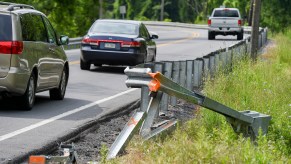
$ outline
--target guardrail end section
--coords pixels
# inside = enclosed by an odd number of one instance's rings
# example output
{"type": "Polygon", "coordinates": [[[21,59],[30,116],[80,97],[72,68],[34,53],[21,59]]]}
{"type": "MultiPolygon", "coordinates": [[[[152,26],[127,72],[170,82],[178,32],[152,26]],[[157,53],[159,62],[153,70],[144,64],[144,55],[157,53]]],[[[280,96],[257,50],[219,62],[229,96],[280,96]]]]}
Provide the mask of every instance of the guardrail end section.
{"type": "Polygon", "coordinates": [[[260,130],[262,135],[266,135],[268,130],[269,123],[271,119],[271,116],[267,115],[255,111],[251,111],[247,110],[249,111],[243,111],[239,112],[254,119],[252,123],[247,123],[243,122],[238,119],[234,118],[227,118],[227,121],[231,124],[233,128],[236,133],[242,133],[244,137],[249,137],[253,140],[255,140],[258,135],[259,137],[260,132],[260,130]]]}
{"type": "Polygon", "coordinates": [[[138,130],[142,124],[145,118],[146,114],[145,112],[136,112],[130,119],[127,123],[124,128],[118,136],[112,145],[108,153],[107,160],[115,158],[118,154],[126,145],[132,137],[138,130]]]}
{"type": "Polygon", "coordinates": [[[242,113],[251,117],[254,118],[254,122],[251,125],[252,131],[253,131],[255,136],[254,137],[258,136],[259,135],[259,131],[261,130],[263,135],[267,134],[268,128],[271,118],[271,116],[256,112],[257,111],[243,111],[242,113]]]}

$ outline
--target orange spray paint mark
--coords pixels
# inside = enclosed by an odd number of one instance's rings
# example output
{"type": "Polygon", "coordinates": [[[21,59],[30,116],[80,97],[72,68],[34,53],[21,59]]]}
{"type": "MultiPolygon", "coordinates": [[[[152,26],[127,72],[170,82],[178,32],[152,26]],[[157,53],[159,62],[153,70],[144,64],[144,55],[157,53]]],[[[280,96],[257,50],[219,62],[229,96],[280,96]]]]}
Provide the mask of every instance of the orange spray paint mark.
{"type": "Polygon", "coordinates": [[[132,117],[131,117],[127,125],[129,126],[133,125],[137,125],[138,121],[137,121],[132,117]]]}

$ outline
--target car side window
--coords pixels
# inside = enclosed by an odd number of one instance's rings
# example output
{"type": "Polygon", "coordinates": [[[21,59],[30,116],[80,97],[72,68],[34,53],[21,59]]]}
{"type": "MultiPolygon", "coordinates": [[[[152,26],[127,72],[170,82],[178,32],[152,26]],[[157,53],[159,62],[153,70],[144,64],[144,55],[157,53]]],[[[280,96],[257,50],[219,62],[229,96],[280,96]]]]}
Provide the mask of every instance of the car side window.
{"type": "Polygon", "coordinates": [[[45,23],[47,30],[49,41],[49,43],[56,44],[58,44],[56,34],[51,24],[47,18],[43,17],[43,19],[45,23]]]}
{"type": "Polygon", "coordinates": [[[47,37],[46,30],[44,24],[40,15],[30,14],[24,14],[20,16],[21,27],[22,31],[22,36],[24,41],[36,41],[47,42],[48,38],[47,37]]]}
{"type": "Polygon", "coordinates": [[[146,38],[144,39],[149,39],[150,38],[147,30],[143,24],[141,24],[140,29],[140,33],[141,37],[146,38]]]}

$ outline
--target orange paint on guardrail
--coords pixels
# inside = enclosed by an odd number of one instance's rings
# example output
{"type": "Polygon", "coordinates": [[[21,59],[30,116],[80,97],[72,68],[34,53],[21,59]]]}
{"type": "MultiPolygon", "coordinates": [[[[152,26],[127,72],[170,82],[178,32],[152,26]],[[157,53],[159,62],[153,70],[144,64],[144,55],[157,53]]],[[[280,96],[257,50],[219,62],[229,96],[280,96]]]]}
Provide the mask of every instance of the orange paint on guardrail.
{"type": "Polygon", "coordinates": [[[160,83],[156,78],[157,75],[161,73],[159,72],[155,73],[148,73],[153,79],[153,81],[152,79],[148,85],[149,89],[149,90],[153,92],[157,92],[160,88],[161,84],[160,83]]]}
{"type": "Polygon", "coordinates": [[[137,125],[138,121],[137,121],[132,117],[131,117],[128,123],[128,126],[135,125],[137,125]]]}
{"type": "Polygon", "coordinates": [[[153,92],[157,92],[159,90],[160,86],[160,82],[158,80],[154,79],[153,80],[152,79],[148,85],[149,89],[149,90],[153,92]]]}

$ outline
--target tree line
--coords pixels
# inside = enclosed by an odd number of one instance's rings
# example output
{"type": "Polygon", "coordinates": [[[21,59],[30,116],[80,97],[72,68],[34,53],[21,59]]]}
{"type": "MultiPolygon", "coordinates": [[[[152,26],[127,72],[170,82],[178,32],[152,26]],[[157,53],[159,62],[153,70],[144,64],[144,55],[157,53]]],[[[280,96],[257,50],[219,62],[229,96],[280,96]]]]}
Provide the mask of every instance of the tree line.
{"type": "MultiPolygon", "coordinates": [[[[59,33],[68,35],[71,37],[83,36],[95,20],[100,18],[119,19],[123,18],[119,10],[119,6],[126,6],[126,10],[125,19],[144,20],[160,20],[161,12],[161,0],[11,0],[10,2],[20,3],[32,5],[38,10],[39,10],[48,16],[52,23],[59,33]],[[98,11],[102,8],[102,12],[98,11]]],[[[248,18],[245,20],[246,26],[250,16],[251,4],[252,0],[164,0],[164,4],[163,21],[181,22],[188,23],[207,23],[207,18],[211,13],[212,9],[222,5],[228,7],[234,7],[239,9],[243,17],[248,18]]],[[[291,0],[262,0],[261,13],[260,26],[267,27],[274,32],[280,32],[285,30],[291,26],[291,0]]]]}

